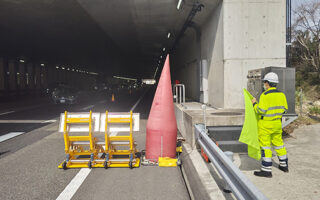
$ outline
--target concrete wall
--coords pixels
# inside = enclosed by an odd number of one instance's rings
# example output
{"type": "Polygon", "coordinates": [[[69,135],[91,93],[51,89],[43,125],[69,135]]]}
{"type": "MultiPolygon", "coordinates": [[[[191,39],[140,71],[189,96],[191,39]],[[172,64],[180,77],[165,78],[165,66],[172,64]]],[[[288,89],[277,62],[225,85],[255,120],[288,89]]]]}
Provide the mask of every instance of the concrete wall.
{"type": "Polygon", "coordinates": [[[242,88],[246,88],[247,78],[246,78],[248,70],[270,66],[274,66],[285,67],[286,63],[286,53],[285,44],[286,40],[285,36],[286,32],[286,1],[282,0],[275,0],[271,1],[263,0],[257,0],[253,1],[245,0],[224,0],[223,6],[224,12],[223,22],[224,26],[224,92],[225,108],[236,108],[243,107],[243,101],[242,88]]]}
{"type": "Polygon", "coordinates": [[[200,49],[199,43],[196,38],[196,33],[194,29],[190,28],[191,29],[187,29],[187,33],[185,37],[182,38],[178,45],[179,50],[181,49],[181,51],[176,51],[171,57],[171,60],[174,66],[173,71],[173,80],[179,80],[185,84],[187,97],[189,100],[199,101],[200,96],[200,92],[199,90],[200,86],[199,66],[199,58],[198,53],[200,49]]]}
{"type": "MultiPolygon", "coordinates": [[[[283,0],[225,0],[220,2],[210,15],[201,26],[201,59],[206,59],[208,64],[208,104],[215,107],[224,108],[244,108],[242,89],[247,87],[247,74],[248,70],[270,66],[276,66],[285,67],[286,61],[285,43],[286,21],[286,2],[283,0]]],[[[173,68],[178,68],[178,72],[173,74],[174,78],[181,77],[180,79],[186,86],[186,96],[196,100],[201,98],[194,98],[200,88],[192,87],[192,83],[196,80],[194,69],[187,64],[190,60],[182,58],[197,58],[197,43],[195,34],[190,34],[190,27],[185,38],[177,49],[174,55],[173,68]],[[189,37],[189,41],[185,40],[189,37]]],[[[194,67],[200,66],[199,60],[195,59],[197,63],[193,64],[194,67]]]]}
{"type": "Polygon", "coordinates": [[[223,34],[223,10],[222,8],[224,3],[220,2],[216,8],[211,14],[206,21],[202,26],[202,35],[201,39],[202,45],[202,59],[207,60],[208,64],[208,103],[216,107],[224,107],[224,98],[223,94],[224,90],[224,71],[223,73],[224,66],[224,62],[223,58],[224,54],[223,49],[224,45],[223,34]]]}

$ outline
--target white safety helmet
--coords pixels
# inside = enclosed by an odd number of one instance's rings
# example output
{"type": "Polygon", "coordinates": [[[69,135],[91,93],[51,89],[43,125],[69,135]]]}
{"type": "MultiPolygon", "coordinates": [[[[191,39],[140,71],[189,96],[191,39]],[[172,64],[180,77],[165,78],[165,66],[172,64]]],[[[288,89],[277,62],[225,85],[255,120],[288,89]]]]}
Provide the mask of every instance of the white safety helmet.
{"type": "Polygon", "coordinates": [[[268,72],[270,73],[267,73],[264,77],[263,81],[267,81],[271,83],[279,83],[278,75],[277,74],[273,72],[268,72]]]}

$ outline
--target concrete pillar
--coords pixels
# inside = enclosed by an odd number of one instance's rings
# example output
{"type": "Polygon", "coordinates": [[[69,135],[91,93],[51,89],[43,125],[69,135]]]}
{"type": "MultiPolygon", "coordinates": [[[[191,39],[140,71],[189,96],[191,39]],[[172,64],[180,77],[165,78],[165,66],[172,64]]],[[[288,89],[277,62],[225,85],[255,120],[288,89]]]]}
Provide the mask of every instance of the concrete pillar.
{"type": "Polygon", "coordinates": [[[51,85],[55,82],[55,72],[56,70],[54,65],[49,65],[47,69],[47,77],[48,83],[46,84],[51,85]]]}
{"type": "Polygon", "coordinates": [[[63,80],[63,70],[61,69],[60,68],[57,72],[57,78],[58,82],[62,82],[63,80]]]}
{"type": "Polygon", "coordinates": [[[35,89],[35,81],[34,70],[33,65],[32,63],[28,63],[27,66],[26,80],[28,88],[31,90],[35,89]]]}
{"type": "Polygon", "coordinates": [[[23,63],[19,63],[18,68],[17,77],[17,81],[19,89],[23,90],[26,89],[26,83],[25,68],[25,64],[23,63]]]}
{"type": "Polygon", "coordinates": [[[5,89],[5,76],[4,63],[4,59],[2,58],[0,58],[0,91],[6,90],[5,89]]]}
{"type": "Polygon", "coordinates": [[[36,89],[40,89],[41,87],[41,75],[40,66],[41,65],[37,64],[34,66],[35,72],[35,76],[34,80],[35,86],[36,89]]]}
{"type": "Polygon", "coordinates": [[[41,66],[41,84],[42,88],[47,88],[48,84],[48,79],[47,75],[48,77],[48,71],[47,73],[48,69],[48,67],[46,64],[45,66],[41,66]]]}
{"type": "Polygon", "coordinates": [[[16,79],[16,62],[14,60],[10,60],[8,65],[8,69],[9,75],[8,73],[9,79],[9,90],[12,91],[16,90],[17,86],[16,79]]]}

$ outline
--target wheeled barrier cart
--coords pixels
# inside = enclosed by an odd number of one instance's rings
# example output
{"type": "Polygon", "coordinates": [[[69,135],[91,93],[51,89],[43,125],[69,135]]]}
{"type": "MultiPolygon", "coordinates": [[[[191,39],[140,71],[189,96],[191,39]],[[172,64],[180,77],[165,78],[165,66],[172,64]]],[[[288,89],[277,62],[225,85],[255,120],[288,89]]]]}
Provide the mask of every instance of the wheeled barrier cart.
{"type": "Polygon", "coordinates": [[[127,167],[131,168],[140,166],[140,159],[136,156],[138,152],[133,137],[133,131],[139,131],[139,113],[109,113],[107,110],[106,113],[92,113],[90,110],[90,113],[70,113],[66,112],[60,116],[60,124],[59,131],[63,132],[65,148],[66,158],[59,166],[59,168],[67,169],[68,168],[82,168],[103,167],[106,169],[110,167],[127,167]],[[104,138],[95,137],[94,134],[98,135],[102,133],[104,133],[104,138]]]}

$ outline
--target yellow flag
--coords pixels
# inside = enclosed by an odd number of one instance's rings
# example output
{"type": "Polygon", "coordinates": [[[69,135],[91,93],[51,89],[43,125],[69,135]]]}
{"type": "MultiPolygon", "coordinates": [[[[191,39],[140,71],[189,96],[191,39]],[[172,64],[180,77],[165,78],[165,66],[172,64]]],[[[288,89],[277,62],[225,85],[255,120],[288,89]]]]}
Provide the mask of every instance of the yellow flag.
{"type": "Polygon", "coordinates": [[[253,108],[251,100],[253,97],[245,88],[244,90],[245,110],[245,119],[239,141],[248,145],[248,155],[253,158],[257,160],[260,160],[261,156],[261,152],[258,137],[258,126],[257,121],[258,123],[258,117],[253,108]]]}

